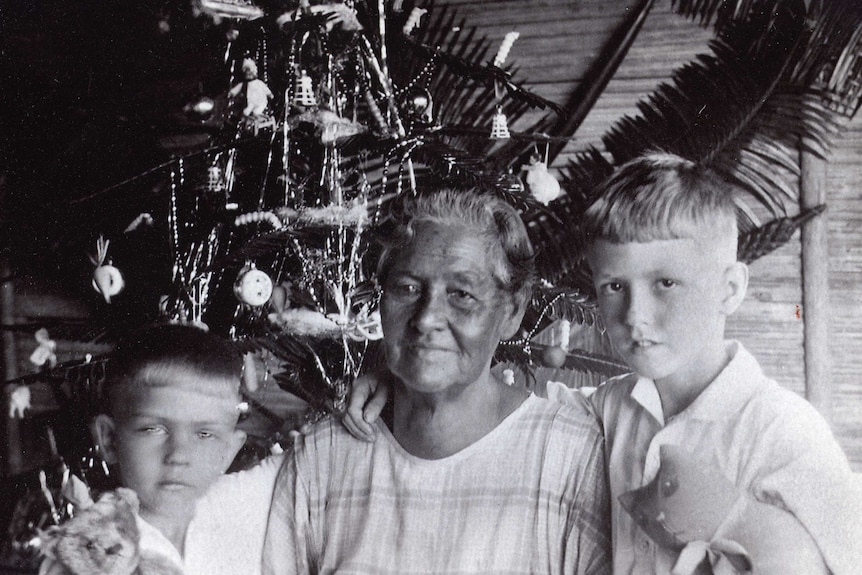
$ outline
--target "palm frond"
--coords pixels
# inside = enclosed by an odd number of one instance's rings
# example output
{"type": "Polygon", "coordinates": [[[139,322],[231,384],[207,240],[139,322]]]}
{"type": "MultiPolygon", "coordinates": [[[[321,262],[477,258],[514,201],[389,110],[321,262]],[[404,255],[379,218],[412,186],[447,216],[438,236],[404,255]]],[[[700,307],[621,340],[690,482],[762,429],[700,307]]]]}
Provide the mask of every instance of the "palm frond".
{"type": "Polygon", "coordinates": [[[718,32],[731,23],[749,18],[753,13],[769,14],[774,12],[779,4],[792,4],[796,11],[803,13],[805,9],[802,0],[742,0],[673,0],[672,4],[679,14],[699,21],[702,26],[708,26],[714,23],[714,27],[718,32]]]}
{"type": "Polygon", "coordinates": [[[805,210],[796,216],[778,218],[739,236],[738,255],[739,260],[748,263],[766,255],[785,244],[802,225],[825,211],[826,205],[821,205],[805,210]]]}
{"type": "Polygon", "coordinates": [[[553,322],[559,320],[567,320],[576,324],[591,326],[603,330],[603,326],[594,295],[590,286],[582,288],[566,287],[557,287],[540,285],[534,288],[530,309],[532,313],[538,312],[541,316],[542,321],[531,322],[529,317],[525,322],[535,325],[534,332],[540,331],[553,322]]]}
{"type": "MultiPolygon", "coordinates": [[[[571,95],[563,108],[562,118],[547,116],[536,123],[532,131],[539,133],[546,133],[558,139],[550,142],[547,161],[549,166],[564,148],[566,140],[571,139],[599,98],[633,44],[654,4],[654,0],[641,0],[639,4],[630,11],[630,15],[611,36],[601,50],[600,54],[571,95]]],[[[531,151],[530,147],[525,148],[522,142],[514,139],[493,152],[500,164],[511,168],[526,163],[526,157],[531,151]]]]}
{"type": "Polygon", "coordinates": [[[557,104],[538,95],[524,88],[522,84],[512,82],[511,73],[492,64],[473,62],[468,61],[454,54],[449,53],[443,50],[419,43],[407,37],[404,44],[417,54],[428,59],[432,58],[445,65],[454,73],[485,85],[493,87],[496,82],[504,88],[509,96],[525,103],[532,107],[543,109],[548,108],[558,113],[563,113],[562,108],[557,104]]]}
{"type": "Polygon", "coordinates": [[[712,54],[701,56],[675,73],[670,83],[660,86],[655,93],[639,104],[640,116],[622,118],[602,139],[616,162],[623,162],[649,149],[672,152],[702,164],[709,164],[727,179],[739,185],[777,217],[785,214],[784,204],[795,202],[794,187],[785,180],[787,170],[796,167],[790,150],[795,150],[796,138],[788,145],[787,136],[777,141],[762,135],[758,129],[762,112],[791,116],[794,120],[783,125],[797,125],[800,114],[799,109],[789,107],[787,98],[781,101],[781,106],[766,108],[794,59],[805,36],[804,19],[794,11],[780,11],[773,15],[757,15],[743,21],[729,23],[720,37],[711,42],[712,54]],[[763,39],[752,47],[751,38],[763,39]]]}

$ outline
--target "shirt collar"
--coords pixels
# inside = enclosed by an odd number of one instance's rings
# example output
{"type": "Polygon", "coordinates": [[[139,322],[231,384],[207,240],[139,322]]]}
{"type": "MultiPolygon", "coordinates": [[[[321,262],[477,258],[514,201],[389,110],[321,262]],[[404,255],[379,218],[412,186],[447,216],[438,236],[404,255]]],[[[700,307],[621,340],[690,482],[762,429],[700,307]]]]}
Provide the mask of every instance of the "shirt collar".
{"type": "MultiPolygon", "coordinates": [[[[703,420],[719,420],[724,419],[739,411],[757,390],[756,382],[764,378],[761,368],[755,358],[737,341],[727,341],[726,346],[731,360],[719,374],[689,406],[678,415],[703,420]]],[[[640,376],[629,395],[663,426],[665,425],[660,397],[653,380],[640,376]]]]}

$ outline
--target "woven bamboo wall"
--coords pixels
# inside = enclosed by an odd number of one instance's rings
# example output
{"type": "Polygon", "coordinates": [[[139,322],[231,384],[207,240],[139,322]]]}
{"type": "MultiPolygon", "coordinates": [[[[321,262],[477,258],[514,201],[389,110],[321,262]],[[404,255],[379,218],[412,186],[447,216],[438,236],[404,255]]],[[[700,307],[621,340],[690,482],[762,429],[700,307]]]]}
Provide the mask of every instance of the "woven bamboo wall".
{"type": "MultiPolygon", "coordinates": [[[[562,104],[600,53],[604,43],[638,3],[633,0],[571,0],[475,2],[471,0],[448,0],[440,3],[455,6],[468,25],[474,25],[491,40],[495,50],[506,33],[513,30],[521,33],[507,60],[532,90],[562,104]]],[[[852,124],[849,131],[839,140],[828,168],[830,256],[832,382],[834,386],[833,429],[857,471],[862,471],[862,265],[862,131],[862,117],[852,124]]],[[[759,359],[765,371],[783,385],[799,393],[805,393],[800,246],[798,233],[789,244],[751,265],[752,278],[746,302],[729,323],[728,336],[741,340],[759,359]]],[[[698,53],[704,52],[712,33],[673,13],[670,0],[657,0],[630,52],[572,142],[554,165],[563,167],[569,154],[590,144],[599,145],[601,134],[624,114],[634,114],[636,102],[668,78],[672,71],[698,53]]]]}
{"type": "Polygon", "coordinates": [[[832,155],[828,167],[828,208],[829,228],[830,335],[829,344],[832,361],[833,401],[833,427],[857,470],[862,470],[862,117],[857,116],[843,135],[832,155]]]}

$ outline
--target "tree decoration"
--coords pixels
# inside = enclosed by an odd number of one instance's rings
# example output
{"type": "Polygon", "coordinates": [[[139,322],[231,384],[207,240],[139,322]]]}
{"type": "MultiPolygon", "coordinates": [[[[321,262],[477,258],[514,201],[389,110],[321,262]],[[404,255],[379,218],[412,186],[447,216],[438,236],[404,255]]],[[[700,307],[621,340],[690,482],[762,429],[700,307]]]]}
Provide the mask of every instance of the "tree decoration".
{"type": "Polygon", "coordinates": [[[307,74],[305,70],[300,70],[300,71],[296,78],[296,83],[294,91],[294,105],[305,107],[312,107],[317,105],[317,101],[314,92],[312,80],[307,74]]]}
{"type": "Polygon", "coordinates": [[[224,18],[246,20],[252,20],[260,18],[264,15],[263,10],[251,2],[244,0],[199,0],[200,9],[214,18],[224,18]]]}
{"type": "Polygon", "coordinates": [[[536,155],[531,156],[529,164],[523,167],[527,171],[526,182],[530,192],[537,201],[544,205],[558,198],[562,192],[560,185],[556,178],[549,172],[546,161],[543,161],[536,155]]]}
{"type": "Polygon", "coordinates": [[[409,36],[419,26],[421,18],[428,12],[426,9],[414,7],[410,13],[402,28],[402,32],[404,36],[409,36]]]}
{"type": "Polygon", "coordinates": [[[57,362],[56,351],[57,345],[56,341],[52,340],[46,328],[40,328],[35,332],[34,337],[38,345],[31,354],[29,358],[30,362],[37,367],[47,366],[49,368],[53,368],[57,362]]]}
{"type": "MultiPolygon", "coordinates": [[[[497,110],[493,117],[490,138],[495,140],[504,139],[510,139],[510,134],[506,116],[503,112],[502,105],[502,90],[499,83],[495,81],[495,93],[497,101],[497,110]]],[[[515,41],[519,36],[519,32],[508,32],[504,38],[493,61],[493,66],[497,68],[502,67],[515,41]]]]}
{"type": "Polygon", "coordinates": [[[14,388],[9,394],[8,417],[14,419],[16,418],[23,419],[27,410],[31,409],[31,393],[30,388],[26,385],[21,385],[14,388]]]}
{"type": "Polygon", "coordinates": [[[119,269],[113,266],[107,258],[107,253],[110,241],[101,236],[97,239],[96,250],[96,256],[90,256],[91,262],[96,266],[93,275],[92,285],[95,290],[102,295],[106,303],[111,303],[111,298],[119,294],[123,289],[125,285],[123,277],[119,269]]]}
{"type": "Polygon", "coordinates": [[[256,268],[255,265],[250,263],[245,266],[240,272],[234,285],[234,292],[237,298],[242,303],[254,307],[260,307],[267,303],[272,295],[273,287],[272,279],[264,272],[256,268]]]}
{"type": "Polygon", "coordinates": [[[507,118],[500,108],[494,115],[492,121],[492,125],[490,134],[490,138],[496,140],[503,139],[507,139],[511,138],[507,122],[507,118]]]}
{"type": "Polygon", "coordinates": [[[554,324],[553,333],[554,343],[546,347],[542,353],[543,362],[550,367],[559,368],[563,366],[566,360],[569,344],[571,327],[571,323],[567,320],[559,320],[554,324]]]}

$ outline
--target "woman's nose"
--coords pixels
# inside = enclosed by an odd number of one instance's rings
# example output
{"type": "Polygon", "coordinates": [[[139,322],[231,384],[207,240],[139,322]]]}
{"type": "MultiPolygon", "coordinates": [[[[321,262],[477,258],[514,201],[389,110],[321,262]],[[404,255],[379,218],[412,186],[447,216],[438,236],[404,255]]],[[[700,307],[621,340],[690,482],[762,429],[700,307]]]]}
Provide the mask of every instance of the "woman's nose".
{"type": "Polygon", "coordinates": [[[445,324],[445,294],[441,294],[427,293],[417,303],[415,308],[413,320],[413,325],[421,332],[431,331],[440,327],[445,324]]]}

